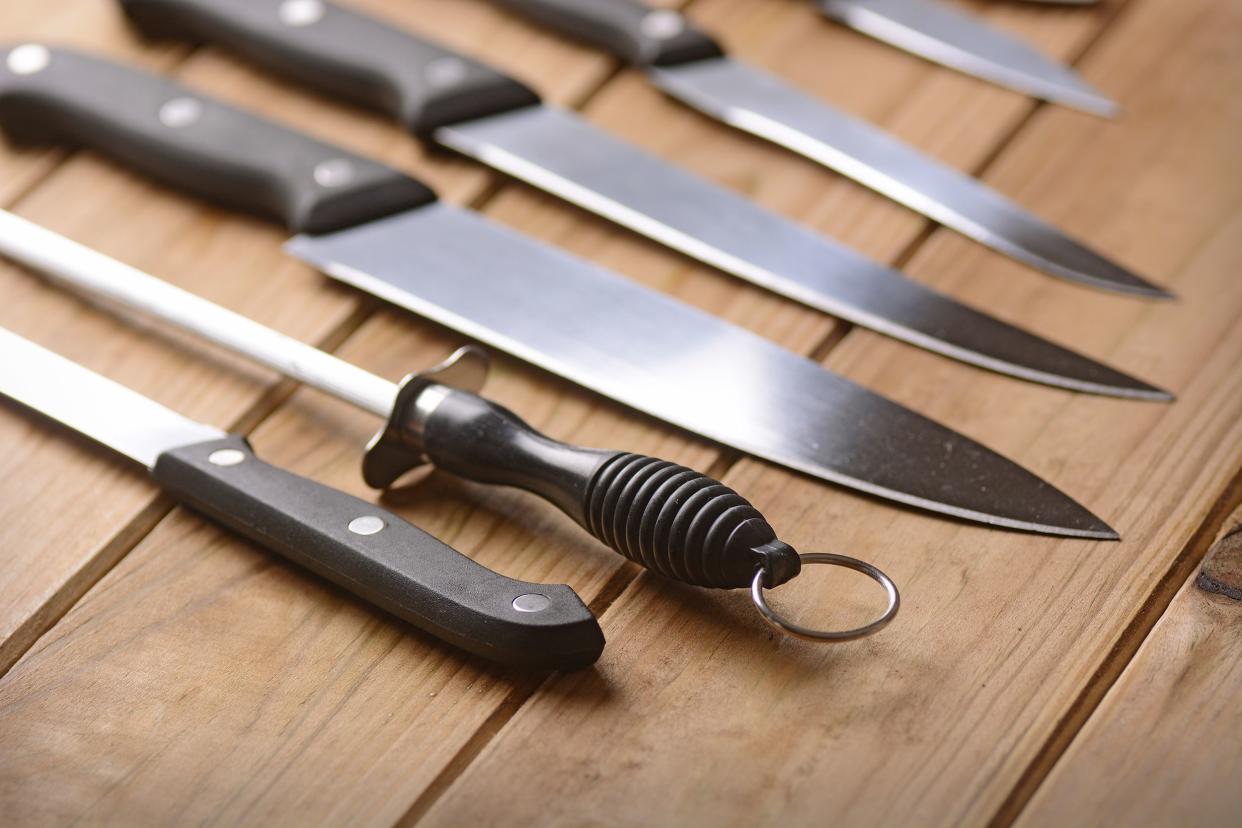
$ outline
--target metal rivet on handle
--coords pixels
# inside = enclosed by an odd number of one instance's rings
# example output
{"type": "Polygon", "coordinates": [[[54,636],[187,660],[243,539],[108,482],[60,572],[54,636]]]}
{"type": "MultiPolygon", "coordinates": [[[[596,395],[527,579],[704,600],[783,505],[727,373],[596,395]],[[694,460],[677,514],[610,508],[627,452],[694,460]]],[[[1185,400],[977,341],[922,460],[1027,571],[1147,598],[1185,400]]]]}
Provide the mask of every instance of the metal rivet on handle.
{"type": "Polygon", "coordinates": [[[319,0],[286,0],[279,6],[278,15],[281,22],[289,26],[300,27],[312,25],[322,19],[326,11],[324,4],[319,0]]]}
{"type": "Polygon", "coordinates": [[[245,453],[236,449],[220,449],[213,452],[209,455],[208,460],[213,465],[225,467],[238,465],[244,461],[246,457],[245,453]]]}
{"type": "Polygon", "coordinates": [[[178,97],[168,101],[161,106],[158,115],[160,122],[167,127],[174,129],[182,129],[195,123],[202,117],[203,107],[199,100],[189,97],[178,97]]]}
{"type": "Polygon", "coordinates": [[[521,595],[515,598],[512,603],[513,608],[518,612],[531,613],[539,612],[546,609],[550,606],[551,602],[547,596],[535,593],[521,595]]]}
{"type": "Polygon", "coordinates": [[[6,64],[9,70],[15,74],[22,75],[34,74],[44,69],[49,65],[51,57],[49,50],[44,46],[37,44],[26,44],[14,48],[9,54],[6,60],[6,64]]]}
{"type": "Polygon", "coordinates": [[[428,63],[424,70],[424,75],[429,84],[436,87],[447,87],[455,85],[465,79],[468,69],[467,64],[461,59],[450,56],[446,56],[434,60],[428,63]]]}
{"type": "Polygon", "coordinates": [[[642,33],[649,37],[661,40],[669,39],[676,36],[684,30],[684,18],[677,12],[669,10],[655,10],[646,15],[642,20],[640,25],[642,33]]]}
{"type": "Polygon", "coordinates": [[[375,534],[383,530],[386,525],[382,518],[371,515],[366,515],[355,518],[348,524],[348,528],[352,533],[366,536],[375,534]]]}
{"type": "Polygon", "coordinates": [[[355,177],[354,168],[349,160],[341,158],[336,158],[321,162],[314,168],[313,175],[315,182],[326,188],[335,188],[349,183],[355,177]]]}

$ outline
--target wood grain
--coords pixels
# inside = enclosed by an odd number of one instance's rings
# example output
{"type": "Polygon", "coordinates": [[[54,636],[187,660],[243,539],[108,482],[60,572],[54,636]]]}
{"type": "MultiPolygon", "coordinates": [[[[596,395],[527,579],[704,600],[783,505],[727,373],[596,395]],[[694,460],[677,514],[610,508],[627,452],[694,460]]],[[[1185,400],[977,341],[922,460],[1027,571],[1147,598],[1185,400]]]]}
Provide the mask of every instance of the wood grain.
{"type": "MultiPolygon", "coordinates": [[[[151,490],[134,476],[132,501],[107,523],[98,514],[118,502],[116,462],[82,445],[48,465],[49,482],[95,466],[107,489],[51,490],[46,516],[79,505],[76,543],[116,543],[118,525],[143,538],[0,682],[0,810],[17,824],[217,822],[227,824],[695,823],[980,822],[993,813],[1074,694],[1109,655],[1109,635],[1125,622],[1221,488],[1225,464],[1242,453],[1237,417],[1239,336],[1229,323],[1242,301],[1235,279],[1237,176],[1222,176],[1236,114],[1218,81],[1233,18],[1216,3],[1138,4],[1086,71],[1131,108],[1130,121],[1116,126],[1066,112],[1039,111],[1020,97],[926,65],[821,21],[803,1],[698,0],[690,11],[725,34],[729,45],[966,170],[983,165],[1021,129],[990,177],[996,185],[1186,293],[1180,307],[1149,306],[1059,285],[944,233],[922,246],[923,220],[799,159],[706,122],[595,55],[546,36],[474,0],[365,0],[370,10],[484,53],[602,125],[883,259],[912,258],[914,274],[1184,393],[1176,408],[1076,397],[983,374],[853,331],[828,363],[1017,456],[1115,519],[1132,537],[1125,546],[1073,544],[986,531],[902,512],[748,461],[729,478],[768,511],[791,542],[849,550],[888,567],[906,586],[906,614],[881,639],[828,651],[768,637],[742,596],[708,593],[640,577],[604,617],[610,644],[599,669],[547,681],[478,664],[178,509],[147,533],[138,518],[151,490]],[[1172,54],[1158,84],[1134,67],[1177,36],[1197,47],[1172,54]],[[813,71],[831,53],[837,72],[813,71]]],[[[350,328],[353,297],[278,256],[276,229],[198,206],[88,159],[77,159],[21,203],[24,210],[114,254],[311,341],[350,328]]],[[[835,332],[832,321],[671,255],[515,185],[492,192],[490,178],[464,163],[431,156],[383,120],[271,81],[208,49],[183,67],[194,84],[426,175],[455,200],[485,205],[487,213],[808,353],[835,332]]],[[[437,473],[384,502],[479,560],[517,577],[567,582],[602,609],[634,572],[531,497],[462,484],[437,473]]],[[[272,379],[183,341],[176,355],[51,292],[27,306],[28,333],[188,412],[218,422],[259,419],[272,379]]],[[[717,450],[502,358],[487,392],[560,438],[658,453],[706,468],[717,450]]],[[[252,434],[265,458],[366,497],[357,473],[358,447],[376,425],[369,417],[311,391],[299,391],[252,434]]],[[[342,355],[392,378],[434,361],[460,339],[394,311],[381,311],[347,339],[342,355]]],[[[1096,38],[1105,16],[993,12],[1055,53],[1073,54],[1096,38]]],[[[865,586],[815,573],[776,594],[788,606],[835,603],[816,620],[848,622],[867,610],[865,586]]],[[[44,519],[0,540],[34,560],[60,540],[44,519]]],[[[0,419],[47,452],[66,442],[34,420],[0,410],[0,419]]],[[[18,490],[0,501],[0,519],[34,500],[18,490]]],[[[14,476],[46,460],[18,455],[14,476]]]]}
{"type": "MultiPolygon", "coordinates": [[[[1221,74],[1235,77],[1239,14],[1219,3],[1137,4],[1091,55],[1086,70],[1123,99],[1129,118],[1116,127],[1052,109],[1041,110],[998,159],[987,179],[1176,289],[1184,297],[1175,306],[1130,302],[1050,283],[940,232],[913,257],[911,273],[1021,319],[1030,319],[1182,393],[1178,405],[1163,407],[1078,397],[978,375],[854,331],[828,361],[869,385],[983,437],[1102,511],[1127,537],[1122,544],[1089,544],[998,533],[905,514],[745,461],[729,480],[752,496],[793,543],[844,551],[877,561],[897,577],[908,599],[902,616],[886,633],[858,646],[825,649],[769,637],[738,601],[698,594],[642,576],[603,618],[611,644],[595,674],[555,678],[505,726],[420,823],[438,825],[540,822],[544,824],[982,824],[992,819],[1189,539],[1242,459],[1242,331],[1238,327],[1242,179],[1232,138],[1242,118],[1221,74]],[[1139,72],[1137,63],[1156,53],[1166,54],[1158,74],[1139,72]],[[1161,52],[1171,35],[1181,47],[1161,52]]],[[[777,598],[810,620],[847,622],[860,617],[868,585],[808,578],[783,587],[777,598]]]]}
{"type": "MultiPolygon", "coordinates": [[[[1133,825],[1195,827],[1234,824],[1242,804],[1242,713],[1237,702],[1242,686],[1242,602],[1196,588],[1194,576],[1188,579],[1163,617],[1017,821],[1017,826],[1076,826],[1133,825]]],[[[1240,509],[1231,525],[1242,518],[1240,509]]]]}
{"type": "MultiPolygon", "coordinates": [[[[297,337],[322,342],[357,312],[360,300],[280,253],[281,229],[256,220],[235,217],[153,185],[93,155],[80,153],[61,165],[19,203],[18,213],[297,337]]],[[[143,476],[103,450],[70,440],[41,421],[8,408],[0,412],[0,433],[23,449],[4,458],[5,479],[0,482],[0,545],[12,552],[0,576],[0,672],[7,668],[49,624],[167,511],[143,476]]],[[[6,302],[0,310],[0,323],[193,417],[225,426],[247,423],[277,378],[180,336],[175,349],[148,336],[149,323],[132,327],[101,316],[73,298],[6,264],[1,274],[6,302]],[[212,354],[211,360],[186,361],[187,354],[212,354]]],[[[418,145],[382,121],[280,85],[211,53],[191,58],[179,73],[188,84],[317,132],[433,179],[448,197],[468,202],[487,189],[488,176],[470,165],[431,161],[418,145]]],[[[145,61],[157,66],[173,63],[169,44],[140,44],[129,37],[111,3],[95,4],[80,15],[44,15],[40,26],[29,25],[37,15],[24,5],[7,25],[12,31],[130,59],[146,46],[145,61]]],[[[579,72],[565,71],[573,60],[553,43],[539,53],[547,57],[548,88],[554,96],[572,97],[599,74],[598,61],[578,60],[579,72]]],[[[429,4],[423,16],[465,36],[485,37],[506,48],[505,30],[518,42],[526,39],[522,31],[495,18],[464,22],[447,4],[429,4]]],[[[9,148],[0,162],[16,179],[36,179],[58,153],[41,149],[9,148]]]]}

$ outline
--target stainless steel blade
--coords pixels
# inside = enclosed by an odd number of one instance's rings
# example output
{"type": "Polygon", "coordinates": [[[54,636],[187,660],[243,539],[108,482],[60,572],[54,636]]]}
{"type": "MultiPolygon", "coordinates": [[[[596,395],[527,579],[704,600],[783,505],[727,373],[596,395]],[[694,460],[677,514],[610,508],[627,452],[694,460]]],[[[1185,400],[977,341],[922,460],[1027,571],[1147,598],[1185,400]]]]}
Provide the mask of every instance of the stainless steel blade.
{"type": "Polygon", "coordinates": [[[747,332],[660,295],[642,291],[628,281],[447,204],[437,205],[328,235],[296,237],[288,250],[334,277],[664,421],[785,466],[891,500],[994,525],[1072,536],[1114,538],[1115,532],[1063,493],[992,451],[747,332]]]}
{"type": "Polygon", "coordinates": [[[818,0],[819,7],[825,15],[849,27],[934,62],[1029,95],[1106,117],[1114,117],[1119,111],[1118,105],[1086,82],[1071,68],[1047,57],[1020,40],[969,16],[931,0],[818,0]]]}
{"type": "Polygon", "coordinates": [[[226,437],[223,431],[191,420],[139,394],[4,329],[0,329],[0,393],[65,425],[151,469],[160,454],[171,449],[226,437]]]}
{"type": "Polygon", "coordinates": [[[1050,274],[1095,287],[1167,299],[1170,294],[1099,255],[981,183],[917,151],[882,130],[796,90],[778,78],[725,56],[649,70],[650,77],[663,91],[714,118],[799,153],[981,243],[1050,274]]]}
{"type": "Polygon", "coordinates": [[[437,130],[439,142],[704,262],[810,306],[903,341],[975,365],[1033,381],[1076,390],[1147,399],[1168,399],[1167,393],[963,305],[763,208],[739,195],[653,157],[597,129],[571,113],[548,107],[534,107],[437,130]]]}

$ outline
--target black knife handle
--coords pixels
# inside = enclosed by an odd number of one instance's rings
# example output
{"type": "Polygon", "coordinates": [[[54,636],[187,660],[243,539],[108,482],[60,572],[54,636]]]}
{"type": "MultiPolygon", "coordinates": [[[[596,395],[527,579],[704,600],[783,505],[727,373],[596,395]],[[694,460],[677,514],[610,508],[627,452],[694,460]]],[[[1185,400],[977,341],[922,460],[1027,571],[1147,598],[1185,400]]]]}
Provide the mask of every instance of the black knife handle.
{"type": "Polygon", "coordinates": [[[509,485],[524,489],[551,501],[603,543],[638,564],[666,576],[694,585],[718,588],[749,587],[758,569],[765,568],[767,586],[776,586],[797,575],[801,563],[797,551],[781,541],[759,511],[736,492],[708,476],[676,464],[636,454],[574,447],[540,434],[508,410],[473,393],[436,386],[422,393],[440,397],[434,404],[422,401],[406,414],[407,443],[417,446],[434,465],[448,472],[483,483],[509,485]]]}
{"type": "Polygon", "coordinates": [[[257,64],[316,89],[396,117],[415,133],[427,135],[439,127],[539,103],[539,97],[525,85],[487,66],[375,19],[319,0],[119,0],[128,17],[148,35],[214,43],[234,50],[257,64]]]}
{"type": "Polygon", "coordinates": [[[151,474],[176,499],[440,639],[493,661],[526,667],[568,669],[592,664],[601,652],[605,639],[593,615],[569,586],[526,583],[504,577],[476,563],[397,516],[374,505],[264,463],[253,454],[244,438],[230,437],[168,451],[159,457],[151,474]]]}
{"type": "Polygon", "coordinates": [[[498,4],[562,34],[600,48],[629,63],[642,66],[669,66],[723,55],[723,51],[716,41],[690,24],[681,14],[673,10],[657,9],[636,0],[495,0],[498,4]]]}
{"type": "Polygon", "coordinates": [[[24,44],[0,48],[0,126],[20,139],[69,143],[96,149],[163,182],[228,206],[277,218],[292,232],[329,232],[435,201],[435,194],[421,183],[394,169],[226,105],[152,73],[67,49],[24,44]]]}

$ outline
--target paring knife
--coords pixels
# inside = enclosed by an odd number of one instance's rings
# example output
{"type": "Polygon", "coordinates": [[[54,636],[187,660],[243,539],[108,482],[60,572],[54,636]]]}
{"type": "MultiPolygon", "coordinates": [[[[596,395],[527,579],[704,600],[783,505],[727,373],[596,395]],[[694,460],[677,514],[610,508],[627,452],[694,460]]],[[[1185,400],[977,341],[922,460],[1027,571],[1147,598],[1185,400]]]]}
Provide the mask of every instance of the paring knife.
{"type": "MultiPolygon", "coordinates": [[[[1098,368],[953,300],[756,205],[741,196],[652,157],[589,125],[571,112],[543,105],[528,88],[482,65],[362,15],[323,2],[293,3],[276,0],[125,0],[131,17],[152,33],[176,31],[234,45],[259,62],[344,97],[396,115],[409,129],[705,262],[808,305],[901,340],[979,366],[1027,379],[1078,390],[1166,400],[1167,393],[1117,373],[1101,382],[1098,368]]],[[[336,258],[333,243],[298,243],[292,251],[318,264],[336,258]]],[[[662,42],[668,50],[680,54],[678,39],[662,42]]],[[[387,281],[384,268],[367,272],[387,281]]],[[[689,41],[692,51],[704,48],[698,39],[689,41]]]]}
{"type": "MultiPolygon", "coordinates": [[[[676,11],[651,8],[638,0],[496,0],[500,5],[519,11],[566,34],[591,43],[644,70],[653,83],[665,93],[712,118],[782,146],[838,172],[958,232],[1030,266],[1077,283],[1138,296],[1170,298],[1169,293],[1098,254],[975,179],[922,154],[883,131],[796,90],[778,78],[726,55],[720,46],[676,11]],[[687,45],[669,55],[660,44],[674,38],[687,45]]],[[[131,0],[140,4],[163,0],[131,0]]]]}
{"type": "Polygon", "coordinates": [[[970,16],[933,0],[815,0],[824,15],[853,29],[936,63],[1028,95],[1104,117],[1114,117],[1120,112],[1118,105],[1088,83],[1073,69],[1046,56],[1022,41],[970,16]]]}
{"type": "Polygon", "coordinates": [[[228,106],[151,73],[63,49],[28,44],[0,52],[0,123],[17,138],[72,141],[98,148],[160,179],[201,195],[278,218],[299,235],[288,244],[292,251],[337,278],[669,423],[805,473],[916,507],[1018,529],[1097,538],[1116,538],[1113,530],[1057,489],[988,449],[743,330],[487,221],[476,214],[438,203],[431,191],[401,172],[228,106]]]}
{"type": "Polygon", "coordinates": [[[162,488],[179,501],[438,638],[490,660],[528,667],[566,669],[590,665],[600,656],[605,639],[593,615],[569,586],[527,583],[504,577],[478,564],[394,514],[359,499],[259,461],[244,438],[186,418],[141,395],[6,330],[0,328],[0,393],[143,465],[162,488]]]}
{"type": "MultiPolygon", "coordinates": [[[[804,557],[811,563],[821,555],[803,556],[779,539],[764,517],[743,497],[712,478],[677,464],[631,453],[582,448],[561,443],[534,430],[514,414],[474,393],[484,382],[488,358],[475,346],[462,347],[446,363],[393,384],[364,370],[6,212],[0,210],[0,251],[64,284],[171,323],[350,402],[387,420],[367,447],[362,466],[368,484],[384,489],[412,468],[428,463],[475,482],[515,486],[545,498],[612,550],[664,576],[706,588],[747,588],[761,575],[765,588],[776,587],[799,574],[804,557]]],[[[537,613],[544,602],[530,595],[513,606],[537,613]]]]}

